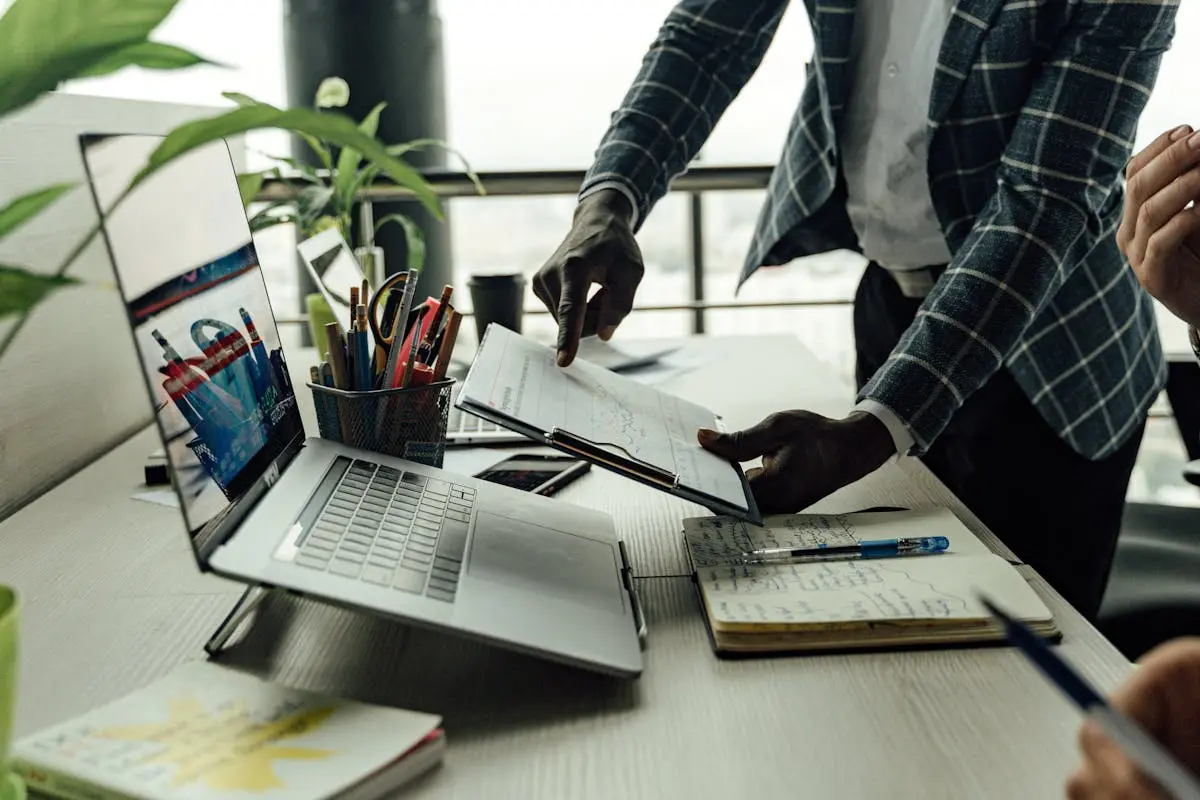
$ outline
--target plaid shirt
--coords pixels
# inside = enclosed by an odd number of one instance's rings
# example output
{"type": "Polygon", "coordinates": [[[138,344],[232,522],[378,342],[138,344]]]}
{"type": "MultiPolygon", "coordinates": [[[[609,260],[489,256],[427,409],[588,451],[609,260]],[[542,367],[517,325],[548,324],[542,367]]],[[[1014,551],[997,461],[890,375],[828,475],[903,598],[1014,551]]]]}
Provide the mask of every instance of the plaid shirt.
{"type": "MultiPolygon", "coordinates": [[[[1079,453],[1094,460],[1112,453],[1136,430],[1166,379],[1152,305],[1114,244],[1123,198],[1122,171],[1132,151],[1136,125],[1173,35],[1178,0],[958,0],[942,43],[929,107],[929,178],[934,205],[953,258],[894,351],[859,395],[882,403],[906,425],[915,440],[912,455],[923,454],[964,400],[1005,366],[1049,424],[1079,453]]],[[[602,142],[580,192],[615,181],[635,200],[638,224],[694,156],[727,106],[758,67],[788,0],[682,0],[669,16],[602,142]]],[[[780,163],[774,170],[740,281],[760,267],[838,248],[858,249],[846,211],[836,132],[850,84],[849,54],[856,0],[804,0],[814,32],[815,53],[780,163]]]]}

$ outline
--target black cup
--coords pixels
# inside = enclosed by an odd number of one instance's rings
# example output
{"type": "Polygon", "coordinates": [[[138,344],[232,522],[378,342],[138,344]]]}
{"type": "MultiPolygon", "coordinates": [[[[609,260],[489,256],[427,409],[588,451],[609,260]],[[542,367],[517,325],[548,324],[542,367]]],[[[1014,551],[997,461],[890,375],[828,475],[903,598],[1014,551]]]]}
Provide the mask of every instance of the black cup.
{"type": "Polygon", "coordinates": [[[519,274],[496,274],[474,275],[470,278],[468,285],[472,302],[478,339],[481,341],[489,323],[495,323],[516,332],[520,332],[522,323],[526,280],[524,276],[519,274]]]}

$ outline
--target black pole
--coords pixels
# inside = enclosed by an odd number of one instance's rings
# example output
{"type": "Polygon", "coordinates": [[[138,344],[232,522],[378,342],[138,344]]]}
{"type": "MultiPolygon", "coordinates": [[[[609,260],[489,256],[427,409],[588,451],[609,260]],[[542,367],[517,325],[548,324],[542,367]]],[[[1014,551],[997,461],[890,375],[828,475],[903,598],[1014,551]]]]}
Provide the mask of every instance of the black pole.
{"type": "MultiPolygon", "coordinates": [[[[389,145],[427,137],[445,139],[446,123],[442,40],[436,0],[284,0],[284,41],[288,102],[292,106],[310,106],[319,83],[330,75],[344,78],[350,86],[350,103],[344,111],[358,121],[379,101],[389,103],[381,117],[378,137],[389,145]]],[[[390,213],[402,213],[414,219],[426,237],[425,265],[418,288],[418,298],[440,295],[442,285],[452,282],[452,266],[448,218],[440,223],[416,201],[392,201],[374,204],[377,221],[390,213]]],[[[375,240],[384,251],[387,270],[392,273],[407,265],[407,246],[401,226],[387,225],[375,240]]],[[[445,154],[436,149],[406,153],[405,159],[418,168],[445,167],[445,154]]],[[[292,147],[298,158],[314,163],[307,146],[297,140],[292,147]]],[[[299,272],[302,295],[315,290],[302,268],[299,272]]]]}

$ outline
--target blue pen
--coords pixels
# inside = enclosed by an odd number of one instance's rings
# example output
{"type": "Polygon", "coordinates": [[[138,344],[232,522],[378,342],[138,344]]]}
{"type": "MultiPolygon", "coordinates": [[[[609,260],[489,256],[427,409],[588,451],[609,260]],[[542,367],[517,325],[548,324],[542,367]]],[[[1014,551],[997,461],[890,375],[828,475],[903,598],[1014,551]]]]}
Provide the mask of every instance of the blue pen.
{"type": "Polygon", "coordinates": [[[853,545],[828,546],[797,548],[768,548],[746,551],[742,557],[743,563],[750,564],[784,563],[804,561],[880,558],[943,553],[949,546],[949,539],[943,536],[913,538],[876,540],[865,540],[853,545]]]}
{"type": "Polygon", "coordinates": [[[985,608],[1003,624],[1008,641],[1020,650],[1043,674],[1072,700],[1145,774],[1176,800],[1200,800],[1200,782],[1168,752],[1137,724],[1108,704],[1105,699],[1064,661],[1055,654],[1048,645],[1029,628],[1002,611],[986,598],[979,597],[985,608]]]}

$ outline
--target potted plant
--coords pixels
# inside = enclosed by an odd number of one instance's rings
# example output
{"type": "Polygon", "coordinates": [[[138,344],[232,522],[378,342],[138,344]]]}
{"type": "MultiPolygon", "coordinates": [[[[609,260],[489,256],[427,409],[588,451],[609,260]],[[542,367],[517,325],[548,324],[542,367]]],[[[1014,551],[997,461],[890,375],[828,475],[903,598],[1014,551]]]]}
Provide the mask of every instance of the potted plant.
{"type": "MultiPolygon", "coordinates": [[[[403,228],[407,245],[407,269],[419,269],[423,266],[425,251],[424,237],[419,226],[404,214],[390,213],[376,220],[371,212],[371,204],[357,202],[358,193],[372,186],[381,173],[379,164],[363,158],[360,152],[320,137],[301,135],[301,139],[316,158],[319,167],[295,158],[267,155],[277,164],[267,170],[239,175],[239,181],[243,202],[249,209],[259,195],[267,178],[280,179],[289,189],[288,196],[268,203],[249,217],[251,231],[257,232],[282,224],[295,224],[301,238],[308,238],[330,227],[336,227],[346,241],[352,245],[365,274],[374,285],[380,285],[385,275],[382,251],[374,245],[374,237],[386,224],[398,224],[403,228]],[[352,233],[355,208],[362,210],[357,241],[352,233]]],[[[350,101],[350,87],[341,77],[328,77],[320,84],[314,98],[313,108],[318,114],[344,108],[350,101]]],[[[463,156],[444,142],[434,139],[421,139],[403,143],[386,145],[385,152],[398,158],[414,150],[430,147],[441,147],[457,157],[479,193],[484,195],[484,187],[463,156]]],[[[332,313],[320,292],[306,297],[311,337],[317,342],[325,321],[332,320],[332,313]]],[[[359,131],[373,138],[387,104],[380,102],[358,123],[359,131]]],[[[226,97],[243,106],[257,102],[241,94],[225,93],[226,97]]]]}

